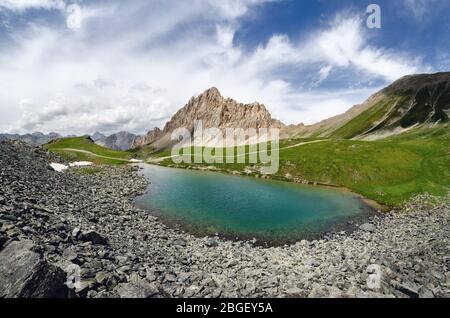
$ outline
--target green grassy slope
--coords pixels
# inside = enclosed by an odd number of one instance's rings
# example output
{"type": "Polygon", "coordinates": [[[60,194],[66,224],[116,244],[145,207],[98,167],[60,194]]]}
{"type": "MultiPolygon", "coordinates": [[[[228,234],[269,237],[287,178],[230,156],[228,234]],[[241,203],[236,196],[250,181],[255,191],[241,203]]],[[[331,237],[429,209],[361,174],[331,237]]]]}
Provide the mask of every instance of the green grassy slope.
{"type": "Polygon", "coordinates": [[[143,147],[131,149],[126,152],[130,154],[130,155],[136,158],[145,159],[149,158],[150,157],[163,157],[170,156],[171,152],[168,150],[163,150],[157,151],[152,147],[146,146],[148,147],[143,147]]]}
{"type": "Polygon", "coordinates": [[[450,139],[448,127],[443,129],[432,138],[424,136],[432,132],[426,130],[384,140],[370,142],[343,140],[328,141],[323,143],[313,144],[298,148],[281,151],[282,168],[280,173],[289,173],[300,176],[308,180],[330,183],[344,186],[377,201],[382,203],[395,205],[417,193],[427,192],[435,194],[444,194],[450,189],[450,139]]]}
{"type": "Polygon", "coordinates": [[[90,161],[96,164],[125,164],[132,156],[132,154],[126,152],[113,150],[97,145],[88,137],[82,136],[84,137],[62,138],[43,146],[47,149],[60,155],[70,161],[90,161]],[[86,151],[95,154],[96,156],[87,153],[71,150],[72,149],[86,151]]]}
{"type": "Polygon", "coordinates": [[[398,107],[408,99],[408,97],[398,96],[392,96],[392,97],[384,99],[351,120],[347,123],[330,134],[330,137],[335,138],[341,138],[345,139],[352,138],[365,133],[377,127],[377,124],[382,125],[385,120],[390,118],[390,116],[395,114],[398,107]]]}
{"type": "MultiPolygon", "coordinates": [[[[280,146],[280,170],[273,178],[291,180],[302,180],[346,187],[369,198],[388,205],[397,205],[414,194],[426,192],[438,195],[445,194],[450,188],[450,126],[446,124],[431,128],[421,128],[393,137],[377,141],[331,140],[323,140],[319,142],[292,148],[281,149],[307,140],[297,140],[283,141],[280,146]]],[[[214,164],[219,169],[226,172],[238,171],[242,172],[249,168],[250,164],[214,164]]],[[[162,165],[173,165],[172,159],[167,159],[161,162],[162,165]]],[[[184,163],[181,167],[194,166],[184,163]]],[[[212,166],[207,163],[198,166],[212,166]]]]}

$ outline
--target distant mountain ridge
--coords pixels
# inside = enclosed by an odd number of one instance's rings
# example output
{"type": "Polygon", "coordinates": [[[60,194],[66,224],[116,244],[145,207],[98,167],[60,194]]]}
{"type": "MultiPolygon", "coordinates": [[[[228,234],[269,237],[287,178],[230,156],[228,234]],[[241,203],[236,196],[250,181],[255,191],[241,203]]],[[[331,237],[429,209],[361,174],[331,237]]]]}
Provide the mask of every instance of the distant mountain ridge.
{"type": "Polygon", "coordinates": [[[99,132],[96,132],[90,136],[93,141],[97,141],[103,139],[105,139],[107,136],[99,132]]]}
{"type": "Polygon", "coordinates": [[[19,140],[32,145],[36,146],[40,146],[49,142],[55,139],[63,137],[60,134],[52,132],[48,134],[45,134],[41,132],[35,132],[33,133],[20,135],[22,134],[0,134],[0,141],[7,140],[19,140]]]}
{"type": "Polygon", "coordinates": [[[94,140],[96,144],[115,150],[120,150],[124,151],[128,150],[132,148],[134,143],[137,136],[131,133],[124,131],[119,132],[106,137],[102,134],[97,133],[90,137],[94,140]],[[102,136],[103,135],[103,138],[97,139],[102,136]]]}

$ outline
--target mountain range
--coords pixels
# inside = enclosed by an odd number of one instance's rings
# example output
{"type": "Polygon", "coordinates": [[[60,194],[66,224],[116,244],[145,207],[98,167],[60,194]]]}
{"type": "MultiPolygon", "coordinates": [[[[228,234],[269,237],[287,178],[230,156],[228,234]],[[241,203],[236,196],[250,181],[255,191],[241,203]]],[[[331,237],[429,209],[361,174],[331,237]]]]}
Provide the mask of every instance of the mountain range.
{"type": "Polygon", "coordinates": [[[21,134],[0,134],[0,141],[7,140],[19,140],[35,146],[39,146],[47,143],[55,139],[57,139],[63,137],[59,134],[53,132],[48,134],[45,134],[41,132],[33,132],[35,133],[19,135],[21,134]]]}
{"type": "MultiPolygon", "coordinates": [[[[173,143],[170,138],[176,128],[186,128],[193,133],[195,122],[201,120],[204,128],[218,128],[222,130],[229,128],[279,128],[281,139],[296,138],[319,138],[360,139],[373,140],[400,133],[411,128],[428,123],[442,123],[448,121],[450,114],[450,72],[443,73],[412,75],[406,76],[396,81],[387,87],[374,94],[361,104],[354,106],[342,114],[322,121],[313,125],[286,125],[274,118],[262,103],[243,104],[232,99],[223,97],[217,88],[213,87],[196,97],[192,97],[190,101],[175,114],[165,125],[163,129],[153,128],[146,135],[140,136],[124,131],[107,136],[101,133],[97,132],[91,136],[92,140],[99,145],[116,150],[127,150],[137,148],[151,147],[157,150],[170,148],[173,143]]],[[[24,135],[4,134],[0,135],[0,140],[11,139],[18,139],[34,145],[41,145],[62,136],[53,132],[47,135],[38,132],[24,135]]],[[[212,140],[204,140],[205,146],[212,140]]]]}
{"type": "Polygon", "coordinates": [[[293,125],[286,125],[277,119],[273,119],[264,105],[259,103],[243,104],[222,96],[217,88],[212,87],[197,97],[193,98],[168,121],[163,129],[155,128],[151,130],[144,136],[139,136],[134,140],[132,148],[149,146],[158,149],[168,148],[171,144],[170,136],[175,129],[183,127],[193,131],[195,121],[202,120],[204,128],[213,127],[224,129],[229,127],[250,128],[281,128],[281,139],[286,139],[296,137],[313,138],[364,139],[377,139],[402,132],[408,129],[427,123],[442,123],[448,121],[450,114],[450,72],[443,73],[412,75],[403,77],[370,97],[362,104],[354,106],[345,113],[308,126],[303,124],[293,125]]]}

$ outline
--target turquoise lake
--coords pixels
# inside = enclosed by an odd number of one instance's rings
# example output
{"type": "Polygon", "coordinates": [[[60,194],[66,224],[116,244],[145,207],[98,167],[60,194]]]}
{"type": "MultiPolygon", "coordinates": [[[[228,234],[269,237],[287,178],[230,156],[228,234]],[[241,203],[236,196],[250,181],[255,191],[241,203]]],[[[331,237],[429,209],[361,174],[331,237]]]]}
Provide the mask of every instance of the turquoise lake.
{"type": "Polygon", "coordinates": [[[194,234],[204,235],[218,233],[229,238],[244,239],[254,238],[270,241],[288,241],[304,238],[331,230],[356,218],[370,215],[374,211],[354,194],[338,189],[300,185],[286,182],[262,180],[256,178],[235,176],[218,173],[176,169],[142,164],[142,172],[151,182],[145,194],[135,200],[136,205],[172,224],[176,224],[194,234]]]}

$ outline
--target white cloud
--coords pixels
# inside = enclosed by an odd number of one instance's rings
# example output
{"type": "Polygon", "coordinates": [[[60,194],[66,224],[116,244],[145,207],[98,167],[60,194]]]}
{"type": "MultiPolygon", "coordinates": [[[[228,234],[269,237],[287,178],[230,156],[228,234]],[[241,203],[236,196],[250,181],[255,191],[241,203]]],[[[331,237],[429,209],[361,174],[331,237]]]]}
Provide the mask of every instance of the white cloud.
{"type": "Polygon", "coordinates": [[[269,42],[265,48],[261,49],[257,52],[258,57],[261,61],[265,60],[269,60],[273,63],[289,63],[296,64],[319,63],[328,63],[328,67],[352,68],[353,67],[368,73],[371,76],[378,76],[383,78],[388,81],[392,81],[404,75],[417,72],[420,68],[424,68],[418,59],[407,56],[399,52],[390,52],[383,49],[371,46],[365,35],[362,21],[358,17],[350,16],[343,16],[339,15],[330,25],[326,30],[318,31],[305,42],[293,43],[285,36],[275,35],[269,42]]]}
{"type": "Polygon", "coordinates": [[[5,120],[0,119],[0,129],[24,131],[37,130],[70,133],[87,133],[99,130],[106,133],[122,130],[140,133],[156,125],[162,125],[167,118],[187,102],[192,95],[197,94],[212,86],[218,87],[224,95],[245,102],[259,101],[265,103],[273,115],[287,123],[314,122],[339,113],[368,97],[373,90],[344,88],[325,91],[316,86],[326,79],[342,72],[353,74],[367,80],[374,79],[393,80],[403,75],[425,69],[417,59],[371,46],[359,19],[352,16],[344,16],[319,30],[294,41],[284,34],[277,34],[253,49],[243,49],[234,39],[240,20],[266,1],[248,0],[215,1],[211,0],[179,1],[166,1],[136,2],[132,5],[114,4],[115,8],[98,6],[82,6],[82,12],[95,12],[79,31],[74,32],[62,26],[53,27],[30,24],[26,29],[12,33],[17,45],[0,48],[0,111],[10,111],[24,99],[29,100],[5,120]],[[292,78],[304,73],[304,80],[299,81],[292,78]],[[20,121],[10,121],[20,115],[20,121]]]}
{"type": "Polygon", "coordinates": [[[65,2],[62,0],[0,0],[0,10],[3,8],[13,11],[24,11],[28,9],[56,9],[61,10],[65,8],[65,2]]]}
{"type": "Polygon", "coordinates": [[[314,81],[313,86],[315,87],[319,85],[325,80],[328,78],[333,68],[331,65],[326,65],[319,69],[317,77],[318,78],[314,81]]]}

